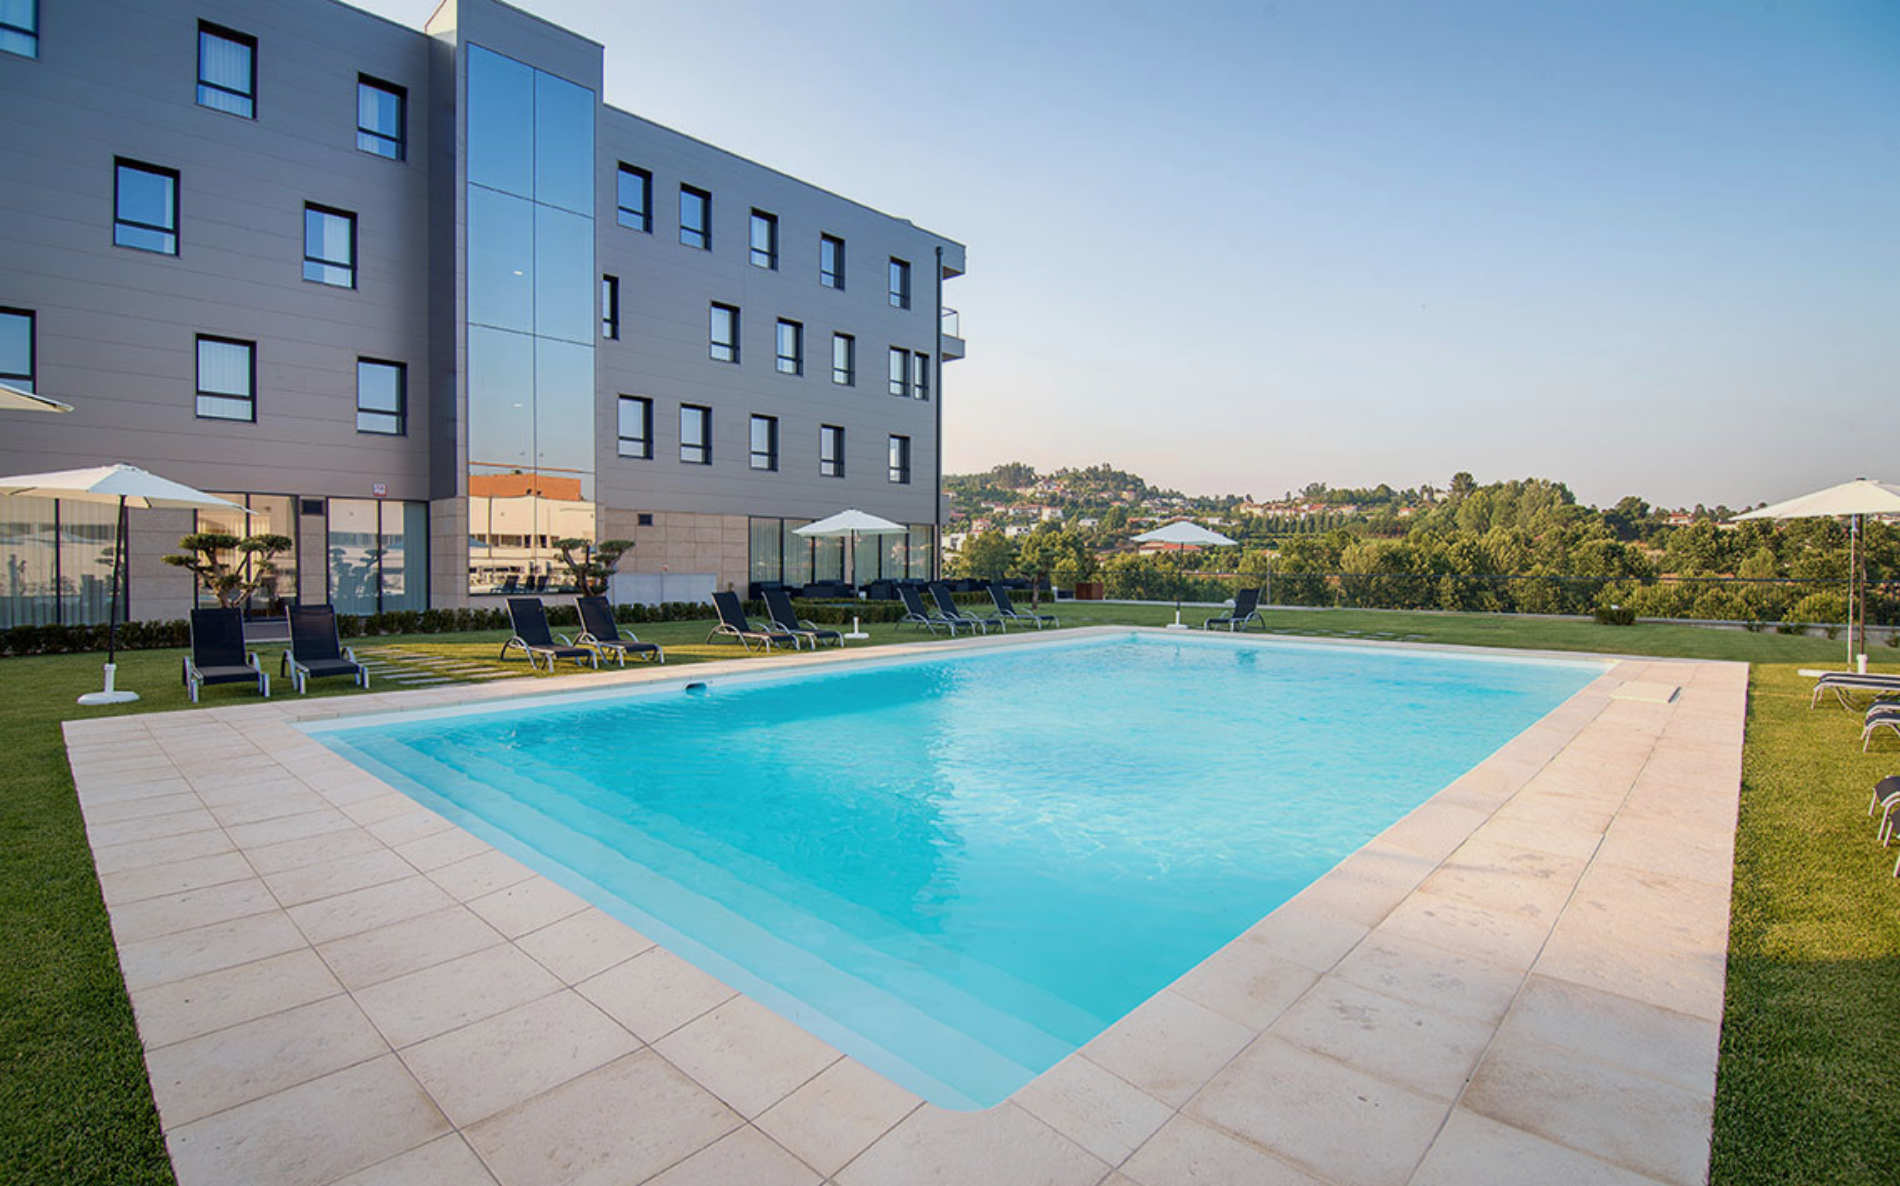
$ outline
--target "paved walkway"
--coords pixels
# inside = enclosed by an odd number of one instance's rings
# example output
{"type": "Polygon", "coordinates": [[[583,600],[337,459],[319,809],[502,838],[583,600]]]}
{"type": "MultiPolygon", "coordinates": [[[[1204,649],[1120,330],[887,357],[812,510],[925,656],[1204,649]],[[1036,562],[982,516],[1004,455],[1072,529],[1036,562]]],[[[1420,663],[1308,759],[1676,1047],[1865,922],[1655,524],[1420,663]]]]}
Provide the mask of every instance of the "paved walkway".
{"type": "MultiPolygon", "coordinates": [[[[1624,661],[1301,894],[998,1108],[963,1114],[928,1105],[313,742],[291,720],[518,696],[531,690],[511,682],[69,722],[68,749],[167,1141],[180,1184],[730,1184],[1161,1186],[1180,1184],[1701,1183],[1706,1179],[1747,674],[1743,664],[1624,661]]],[[[536,681],[534,692],[686,676],[687,672],[636,671],[536,681]]],[[[839,661],[828,656],[693,666],[693,680],[774,663],[839,661]]],[[[953,643],[878,649],[881,658],[953,643]]]]}

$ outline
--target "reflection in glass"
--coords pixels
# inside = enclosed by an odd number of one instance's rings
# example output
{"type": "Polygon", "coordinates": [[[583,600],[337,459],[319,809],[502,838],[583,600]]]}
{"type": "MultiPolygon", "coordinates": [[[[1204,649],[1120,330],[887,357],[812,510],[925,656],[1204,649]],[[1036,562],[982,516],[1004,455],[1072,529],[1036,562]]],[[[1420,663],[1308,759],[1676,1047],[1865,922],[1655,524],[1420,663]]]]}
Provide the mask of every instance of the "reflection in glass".
{"type": "Polygon", "coordinates": [[[812,580],[838,582],[844,580],[844,539],[840,537],[822,537],[813,539],[812,580]]]}
{"type": "Polygon", "coordinates": [[[115,214],[114,241],[117,245],[167,254],[177,254],[177,206],[178,176],[175,172],[119,161],[115,173],[115,214]]]}
{"type": "Polygon", "coordinates": [[[357,430],[363,433],[391,435],[404,435],[406,428],[406,368],[401,364],[358,360],[358,379],[357,430]]]}
{"type": "Polygon", "coordinates": [[[715,303],[710,306],[710,356],[713,360],[736,363],[740,361],[739,332],[740,311],[734,307],[715,303]]]}
{"type": "Polygon", "coordinates": [[[77,502],[61,501],[58,517],[59,621],[71,624],[105,622],[109,617],[114,543],[116,532],[116,506],[77,502]]]}
{"type": "Polygon", "coordinates": [[[679,240],[683,245],[710,251],[711,223],[711,193],[682,184],[680,188],[679,211],[679,240]]]}
{"type": "Polygon", "coordinates": [[[467,181],[526,198],[533,196],[533,118],[535,89],[533,68],[472,44],[468,48],[467,73],[467,181]]]}
{"type": "Polygon", "coordinates": [[[251,421],[255,418],[254,383],[254,344],[200,336],[197,340],[197,381],[196,414],[202,418],[227,419],[251,421]]]}
{"type": "Polygon", "coordinates": [[[909,527],[910,576],[914,579],[927,579],[933,575],[932,570],[934,527],[930,525],[918,525],[914,524],[909,527]]]}
{"type": "Polygon", "coordinates": [[[750,419],[750,469],[775,472],[778,468],[778,420],[774,417],[754,415],[750,419]]]}
{"type": "Polygon", "coordinates": [[[881,575],[888,579],[905,578],[908,574],[908,533],[881,537],[883,555],[881,575]]]}
{"type": "Polygon", "coordinates": [[[199,71],[197,101],[200,105],[248,118],[254,117],[256,43],[253,38],[201,25],[199,39],[199,71]]]}
{"type": "Polygon", "coordinates": [[[358,97],[358,125],[357,148],[393,160],[402,160],[405,154],[406,92],[402,87],[359,76],[358,97]]]}
{"type": "Polygon", "coordinates": [[[780,578],[781,566],[780,547],[781,539],[780,520],[771,518],[751,518],[748,524],[749,579],[754,582],[777,582],[780,578]]]}
{"type": "Polygon", "coordinates": [[[428,608],[427,585],[427,504],[418,502],[383,502],[381,506],[381,540],[380,606],[383,612],[406,610],[420,611],[428,608]]]}
{"type": "Polygon", "coordinates": [[[824,234],[821,238],[821,284],[826,287],[842,290],[845,286],[844,275],[845,244],[842,239],[824,234]]]}
{"type": "Polygon", "coordinates": [[[777,325],[777,369],[780,374],[803,375],[803,326],[799,323],[781,319],[777,325]]]}
{"type": "Polygon", "coordinates": [[[534,328],[535,209],[529,201],[471,185],[468,189],[467,225],[468,313],[470,323],[529,332],[534,328]]]}
{"type": "Polygon", "coordinates": [[[363,615],[378,612],[380,553],[378,543],[378,505],[375,501],[331,498],[328,502],[328,521],[329,599],[336,612],[363,615]]]}
{"type": "Polygon", "coordinates": [[[805,537],[797,535],[795,529],[806,525],[807,520],[784,520],[781,534],[781,554],[783,558],[783,580],[786,585],[801,586],[811,583],[813,579],[812,555],[813,543],[805,537]]]}
{"type": "Polygon", "coordinates": [[[534,71],[534,197],[537,202],[557,206],[591,219],[593,213],[594,157],[594,92],[543,71],[534,71]]]}
{"type": "Polygon", "coordinates": [[[592,499],[594,379],[592,347],[540,338],[534,343],[534,414],[535,466],[542,471],[582,475],[585,497],[592,499]]]}
{"type": "Polygon", "coordinates": [[[541,336],[591,343],[596,330],[593,222],[589,219],[548,206],[534,206],[534,332],[541,336]]]}
{"type": "Polygon", "coordinates": [[[356,249],[355,216],[351,213],[306,205],[303,279],[319,283],[349,288],[355,287],[355,265],[356,249]]]}
{"type": "Polygon", "coordinates": [[[0,381],[21,390],[32,392],[34,388],[34,316],[24,312],[0,311],[0,381]]]}
{"type": "Polygon", "coordinates": [[[468,443],[470,463],[525,471],[532,467],[535,421],[533,409],[535,372],[534,339],[526,335],[472,326],[468,332],[468,443]]]}
{"type": "Polygon", "coordinates": [[[652,400],[644,397],[621,395],[618,400],[618,456],[648,460],[653,456],[652,433],[652,400]]]}
{"type": "Polygon", "coordinates": [[[852,577],[856,584],[863,585],[879,578],[881,574],[880,567],[880,555],[883,550],[882,537],[871,535],[857,537],[853,557],[852,577]]]}
{"type": "Polygon", "coordinates": [[[685,463],[707,465],[711,464],[712,455],[710,439],[711,433],[711,408],[682,404],[680,410],[679,439],[679,459],[685,463]]]}
{"type": "Polygon", "coordinates": [[[617,185],[617,218],[619,225],[644,232],[650,232],[652,228],[652,177],[648,171],[623,164],[619,166],[617,185]]]}

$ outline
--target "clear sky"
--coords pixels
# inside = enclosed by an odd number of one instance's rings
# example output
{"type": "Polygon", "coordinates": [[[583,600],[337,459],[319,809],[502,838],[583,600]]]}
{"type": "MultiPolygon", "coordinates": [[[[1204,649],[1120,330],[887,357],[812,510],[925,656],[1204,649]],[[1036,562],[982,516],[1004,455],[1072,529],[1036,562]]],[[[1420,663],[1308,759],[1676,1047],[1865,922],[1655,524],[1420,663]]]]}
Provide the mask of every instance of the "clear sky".
{"type": "MultiPolygon", "coordinates": [[[[1658,504],[1751,504],[1862,475],[1900,482],[1900,1],[1876,0],[1276,0],[1270,3],[815,0],[661,4],[651,0],[515,0],[519,6],[606,44],[606,101],[966,243],[969,271],[945,289],[961,316],[970,356],[945,368],[946,467],[957,473],[1017,459],[1045,469],[1107,461],[1187,492],[1275,496],[1310,482],[1444,486],[1452,473],[1563,479],[1589,503],[1636,493],[1658,504]]],[[[433,0],[355,0],[360,6],[419,28],[433,0]]]]}

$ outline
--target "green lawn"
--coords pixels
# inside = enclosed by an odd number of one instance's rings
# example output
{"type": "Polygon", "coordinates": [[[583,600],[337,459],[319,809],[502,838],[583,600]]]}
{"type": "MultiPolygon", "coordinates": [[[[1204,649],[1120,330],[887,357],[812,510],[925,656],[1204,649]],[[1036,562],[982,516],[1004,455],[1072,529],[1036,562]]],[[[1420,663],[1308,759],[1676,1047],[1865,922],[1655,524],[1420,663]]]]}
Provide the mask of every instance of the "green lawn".
{"type": "MultiPolygon", "coordinates": [[[[1757,664],[1750,713],[1714,1163],[1716,1183],[1887,1182],[1900,1161],[1900,1130],[1887,1114],[1900,1055],[1900,893],[1863,813],[1870,782],[1900,763],[1900,744],[1862,758],[1854,716],[1837,708],[1809,712],[1796,666],[1840,665],[1844,644],[1820,639],[1672,626],[1604,627],[1585,621],[1396,612],[1275,610],[1265,615],[1272,630],[1337,637],[1398,637],[1445,643],[1744,660],[1757,664]]],[[[0,815],[0,1182],[146,1184],[172,1181],[64,753],[58,723],[81,716],[185,709],[176,650],[121,655],[120,684],[144,695],[135,706],[79,709],[73,697],[98,685],[100,656],[0,658],[0,745],[11,755],[0,815]]],[[[358,640],[394,671],[437,678],[448,664],[489,669],[504,632],[358,640]]],[[[642,626],[640,637],[666,645],[670,665],[741,656],[738,646],[705,643],[709,622],[642,626]]],[[[1064,625],[1167,622],[1171,608],[1062,603],[1064,625]]],[[[920,637],[887,625],[870,625],[871,645],[920,637]]],[[[207,705],[251,702],[241,689],[207,689],[207,705]]],[[[349,695],[347,684],[330,680],[312,695],[349,695]]],[[[1900,652],[1882,651],[1883,667],[1900,669],[1900,652]]],[[[1196,624],[1211,611],[1188,607],[1182,620],[1196,624]]],[[[276,672],[275,648],[265,648],[266,666],[276,672]]]]}

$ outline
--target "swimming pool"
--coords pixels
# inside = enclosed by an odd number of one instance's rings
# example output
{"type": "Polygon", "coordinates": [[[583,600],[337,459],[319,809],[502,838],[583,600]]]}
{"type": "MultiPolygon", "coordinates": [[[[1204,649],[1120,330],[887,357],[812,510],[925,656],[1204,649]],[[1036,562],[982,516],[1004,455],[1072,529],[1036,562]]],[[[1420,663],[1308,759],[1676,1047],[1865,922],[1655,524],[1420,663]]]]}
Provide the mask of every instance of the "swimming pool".
{"type": "Polygon", "coordinates": [[[303,726],[326,744],[932,1102],[961,1109],[994,1105],[1182,974],[1607,669],[1600,663],[1133,632],[721,679],[691,691],[677,683],[303,726]]]}

